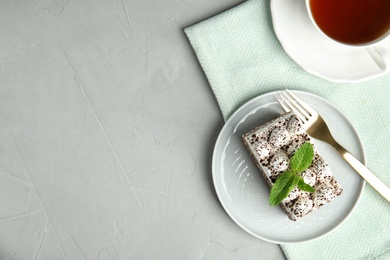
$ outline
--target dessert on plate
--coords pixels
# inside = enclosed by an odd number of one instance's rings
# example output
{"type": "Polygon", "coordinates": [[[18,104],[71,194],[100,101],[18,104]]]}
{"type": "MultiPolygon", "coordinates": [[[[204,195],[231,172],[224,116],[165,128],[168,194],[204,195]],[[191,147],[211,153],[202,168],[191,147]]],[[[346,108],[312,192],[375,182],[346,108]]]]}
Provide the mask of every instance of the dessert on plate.
{"type": "Polygon", "coordinates": [[[302,172],[297,173],[303,180],[305,184],[309,185],[313,188],[313,192],[304,191],[295,186],[279,204],[283,210],[291,220],[295,221],[300,218],[328,203],[340,195],[343,190],[339,184],[335,179],[328,165],[321,156],[311,141],[309,136],[297,117],[293,112],[289,112],[278,117],[250,131],[242,136],[242,140],[265,180],[271,189],[279,177],[284,173],[289,170],[291,158],[300,147],[307,142],[312,143],[314,150],[314,154],[310,166],[302,172]]]}

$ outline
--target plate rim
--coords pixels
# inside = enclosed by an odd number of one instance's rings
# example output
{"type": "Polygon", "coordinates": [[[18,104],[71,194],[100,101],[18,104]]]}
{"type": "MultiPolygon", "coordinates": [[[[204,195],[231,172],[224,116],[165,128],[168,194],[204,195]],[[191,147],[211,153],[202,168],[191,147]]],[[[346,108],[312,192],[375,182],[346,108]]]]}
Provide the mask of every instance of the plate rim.
{"type": "MultiPolygon", "coordinates": [[[[221,141],[222,137],[222,133],[226,130],[229,125],[229,122],[233,121],[236,116],[243,110],[252,103],[261,98],[265,98],[267,96],[271,96],[281,92],[284,90],[273,90],[275,91],[266,92],[255,97],[246,102],[237,109],[229,118],[225,123],[221,129],[219,133],[216,141],[214,145],[212,156],[212,176],[214,188],[216,192],[218,199],[228,216],[240,227],[248,233],[255,237],[271,243],[284,245],[289,244],[293,244],[315,240],[324,236],[328,234],[337,228],[349,218],[361,199],[366,183],[365,179],[362,179],[361,187],[358,194],[356,199],[350,210],[341,221],[332,228],[321,234],[308,239],[304,239],[293,241],[280,241],[273,239],[268,238],[257,234],[245,226],[239,221],[235,217],[225,203],[221,198],[222,196],[216,185],[217,181],[216,170],[216,154],[218,146],[221,141]]],[[[356,130],[346,116],[337,108],[327,100],[320,96],[313,93],[301,90],[289,89],[292,92],[296,94],[303,93],[306,95],[312,95],[334,108],[341,116],[345,118],[355,134],[357,139],[359,143],[360,151],[362,154],[362,163],[366,166],[366,155],[359,135],[356,130]]]]}

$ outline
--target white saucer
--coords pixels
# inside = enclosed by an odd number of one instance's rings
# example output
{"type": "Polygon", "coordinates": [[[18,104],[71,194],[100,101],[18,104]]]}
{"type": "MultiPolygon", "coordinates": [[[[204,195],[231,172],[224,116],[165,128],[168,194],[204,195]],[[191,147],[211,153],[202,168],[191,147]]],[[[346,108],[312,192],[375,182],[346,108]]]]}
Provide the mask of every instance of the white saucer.
{"type": "MultiPolygon", "coordinates": [[[[284,112],[276,101],[281,92],[277,91],[262,95],[248,102],[235,112],[226,123],[219,135],[214,150],[212,164],[212,171],[214,184],[219,200],[230,217],[242,228],[254,236],[273,243],[285,244],[305,241],[320,237],[334,229],[347,218],[354,208],[361,194],[365,182],[341,157],[334,149],[323,143],[313,140],[320,153],[328,163],[335,177],[344,189],[343,194],[330,203],[304,217],[295,222],[288,219],[280,207],[273,207],[268,204],[269,190],[259,171],[255,165],[241,140],[241,135],[279,115],[284,112]]],[[[315,95],[305,92],[293,91],[300,97],[318,111],[328,123],[335,137],[347,149],[364,163],[364,155],[361,143],[354,129],[345,117],[327,101],[315,95]]]]}
{"type": "MultiPolygon", "coordinates": [[[[331,81],[340,82],[356,82],[366,80],[383,75],[388,72],[381,71],[375,63],[364,49],[360,49],[343,46],[332,41],[323,36],[315,27],[312,23],[306,9],[306,5],[304,0],[271,0],[271,10],[273,25],[276,35],[287,54],[304,69],[308,72],[331,81]]],[[[390,47],[390,37],[384,44],[390,47]]]]}

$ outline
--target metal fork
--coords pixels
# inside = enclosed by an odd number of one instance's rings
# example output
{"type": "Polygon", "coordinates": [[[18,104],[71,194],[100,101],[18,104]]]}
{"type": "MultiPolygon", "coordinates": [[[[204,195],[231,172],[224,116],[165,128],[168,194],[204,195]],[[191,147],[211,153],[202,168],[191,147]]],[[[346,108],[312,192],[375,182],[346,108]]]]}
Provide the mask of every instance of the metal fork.
{"type": "Polygon", "coordinates": [[[286,112],[293,111],[298,117],[309,135],[314,138],[326,142],[336,149],[346,162],[348,162],[361,176],[364,179],[386,199],[390,202],[390,189],[377,177],[357,159],[338,143],[333,137],[326,123],[320,115],[310,106],[290,91],[286,89],[282,94],[278,100],[280,104],[286,112]]]}

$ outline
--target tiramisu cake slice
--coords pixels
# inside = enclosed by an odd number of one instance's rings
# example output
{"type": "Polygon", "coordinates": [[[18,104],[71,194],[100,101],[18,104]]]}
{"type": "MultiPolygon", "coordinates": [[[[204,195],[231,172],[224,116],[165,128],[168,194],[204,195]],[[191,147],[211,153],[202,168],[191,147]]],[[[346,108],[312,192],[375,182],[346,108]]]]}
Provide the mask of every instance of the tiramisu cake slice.
{"type": "MultiPolygon", "coordinates": [[[[242,139],[249,152],[270,188],[273,186],[279,176],[289,169],[290,164],[290,160],[299,147],[306,142],[311,142],[310,138],[300,123],[296,115],[291,112],[282,115],[261,126],[257,127],[251,131],[243,135],[242,139]]],[[[339,196],[343,190],[335,179],[328,165],[320,155],[314,146],[314,158],[309,168],[298,174],[303,178],[304,182],[314,188],[314,192],[301,191],[297,186],[290,192],[288,196],[281,201],[280,205],[289,218],[294,221],[304,216],[339,196]]]]}

